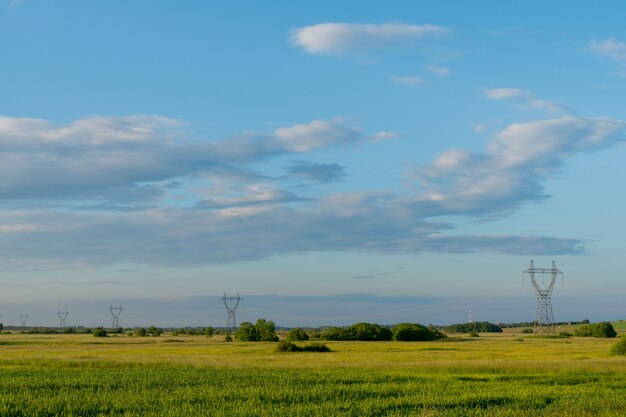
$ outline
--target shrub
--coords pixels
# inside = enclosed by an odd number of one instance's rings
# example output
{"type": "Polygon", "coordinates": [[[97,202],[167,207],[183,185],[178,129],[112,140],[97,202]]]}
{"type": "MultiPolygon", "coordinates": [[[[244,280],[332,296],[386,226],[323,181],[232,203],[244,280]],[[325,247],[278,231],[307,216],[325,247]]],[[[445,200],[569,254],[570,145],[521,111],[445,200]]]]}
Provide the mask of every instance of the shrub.
{"type": "Polygon", "coordinates": [[[475,331],[470,331],[469,333],[469,337],[479,337],[479,333],[475,331]]]}
{"type": "Polygon", "coordinates": [[[573,334],[569,332],[565,332],[565,331],[563,332],[559,332],[558,337],[561,338],[569,338],[573,336],[573,334]]]}
{"type": "Polygon", "coordinates": [[[611,347],[610,354],[613,355],[626,355],[626,336],[622,336],[618,342],[611,347]]]}
{"type": "Polygon", "coordinates": [[[92,333],[94,337],[107,337],[108,335],[107,331],[104,328],[100,327],[95,329],[94,329],[92,333]]]}
{"type": "Polygon", "coordinates": [[[214,332],[214,328],[210,326],[205,329],[204,333],[206,337],[211,338],[213,336],[214,332]]]}
{"type": "Polygon", "coordinates": [[[233,340],[233,339],[230,333],[227,333],[225,336],[225,342],[232,342],[233,340]]]}
{"type": "Polygon", "coordinates": [[[144,328],[137,328],[134,333],[136,336],[143,337],[147,336],[147,330],[144,328]]]}
{"type": "Polygon", "coordinates": [[[290,330],[289,331],[286,336],[286,340],[291,342],[294,341],[304,341],[309,340],[309,336],[308,335],[303,329],[297,327],[290,330]]]}
{"type": "Polygon", "coordinates": [[[617,333],[613,327],[610,322],[601,322],[597,323],[585,325],[578,328],[574,331],[574,336],[583,337],[610,338],[613,338],[617,336],[617,333]]]}
{"type": "Polygon", "coordinates": [[[415,323],[398,323],[391,329],[394,341],[431,341],[446,338],[446,335],[435,329],[429,329],[428,327],[415,323]]]}
{"type": "Polygon", "coordinates": [[[303,346],[299,346],[291,342],[287,341],[282,341],[278,343],[276,350],[279,352],[330,352],[330,350],[325,344],[319,343],[312,343],[303,346]]]}
{"type": "Polygon", "coordinates": [[[521,330],[521,333],[526,334],[530,334],[534,333],[534,330],[531,328],[525,328],[521,330]]]}

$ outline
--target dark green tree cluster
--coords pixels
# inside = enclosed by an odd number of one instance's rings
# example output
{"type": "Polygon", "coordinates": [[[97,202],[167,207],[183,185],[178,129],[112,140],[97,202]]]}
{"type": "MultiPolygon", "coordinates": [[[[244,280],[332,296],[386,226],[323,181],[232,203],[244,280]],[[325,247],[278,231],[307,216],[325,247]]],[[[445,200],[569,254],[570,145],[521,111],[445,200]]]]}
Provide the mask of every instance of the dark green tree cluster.
{"type": "Polygon", "coordinates": [[[136,328],[134,332],[134,335],[141,337],[145,337],[149,336],[156,337],[160,336],[163,332],[163,330],[154,326],[150,326],[148,329],[144,328],[136,328]]]}
{"type": "Polygon", "coordinates": [[[357,341],[388,341],[392,340],[401,341],[428,341],[441,339],[446,337],[444,334],[433,328],[429,328],[420,324],[414,323],[401,323],[397,324],[391,328],[371,323],[357,323],[347,327],[329,327],[319,336],[323,339],[328,340],[357,341]]]}
{"type": "Polygon", "coordinates": [[[300,341],[304,341],[309,340],[309,336],[308,335],[303,329],[297,327],[290,330],[289,331],[286,336],[286,340],[289,342],[300,341]]]}
{"type": "Polygon", "coordinates": [[[278,341],[278,337],[276,333],[276,327],[274,322],[263,319],[258,319],[255,325],[249,322],[242,322],[238,330],[235,335],[236,341],[254,341],[273,342],[278,341]]]}
{"type": "Polygon", "coordinates": [[[181,328],[173,330],[172,333],[173,336],[180,336],[191,335],[189,336],[198,335],[203,335],[207,337],[212,337],[215,332],[214,328],[209,326],[205,328],[181,328]]]}
{"type": "Polygon", "coordinates": [[[430,328],[420,324],[414,323],[400,323],[395,325],[392,329],[393,340],[398,341],[432,341],[446,338],[447,336],[435,328],[430,328]]]}
{"type": "Polygon", "coordinates": [[[108,335],[107,331],[104,328],[100,327],[93,330],[92,333],[94,337],[107,337],[108,335]]]}
{"type": "Polygon", "coordinates": [[[485,321],[481,322],[477,322],[457,324],[453,324],[446,327],[446,332],[457,333],[468,333],[474,331],[474,332],[493,333],[501,333],[504,331],[500,327],[492,323],[485,321]]]}
{"type": "Polygon", "coordinates": [[[299,346],[289,341],[281,341],[277,346],[277,351],[280,352],[328,352],[332,351],[324,344],[315,342],[303,346],[299,346]]]}
{"type": "Polygon", "coordinates": [[[330,327],[326,329],[321,333],[320,338],[327,340],[358,341],[387,341],[392,339],[392,331],[387,327],[372,323],[360,322],[347,327],[330,327]]]}
{"type": "Polygon", "coordinates": [[[581,326],[574,331],[574,336],[581,337],[611,338],[614,338],[618,335],[611,323],[607,322],[600,322],[581,326]]]}

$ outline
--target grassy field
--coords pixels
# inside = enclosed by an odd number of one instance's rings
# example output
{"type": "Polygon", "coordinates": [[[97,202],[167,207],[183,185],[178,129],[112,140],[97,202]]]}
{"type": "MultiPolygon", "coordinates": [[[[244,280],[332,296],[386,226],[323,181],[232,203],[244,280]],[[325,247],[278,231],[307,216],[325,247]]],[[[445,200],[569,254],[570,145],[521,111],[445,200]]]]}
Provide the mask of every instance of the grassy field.
{"type": "Polygon", "coordinates": [[[608,352],[615,339],[550,339],[510,333],[498,335],[444,342],[330,342],[331,353],[276,353],[274,343],[226,343],[220,338],[162,336],[157,338],[119,337],[95,338],[90,335],[36,335],[0,334],[0,416],[161,416],[401,416],[412,415],[435,416],[626,416],[626,357],[610,357],[608,352]]]}

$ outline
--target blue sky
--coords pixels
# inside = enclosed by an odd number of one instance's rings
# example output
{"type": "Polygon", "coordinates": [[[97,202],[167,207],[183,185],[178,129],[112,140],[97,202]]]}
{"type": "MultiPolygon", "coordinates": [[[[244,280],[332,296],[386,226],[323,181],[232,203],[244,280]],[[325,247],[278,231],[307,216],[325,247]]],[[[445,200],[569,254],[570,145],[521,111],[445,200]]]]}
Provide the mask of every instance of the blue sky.
{"type": "Polygon", "coordinates": [[[522,321],[534,319],[534,294],[520,275],[532,258],[540,268],[554,259],[566,275],[553,294],[556,320],[623,319],[623,231],[625,160],[626,33],[621,2],[516,3],[488,2],[360,2],[358,6],[333,2],[171,2],[161,1],[105,2],[4,0],[0,2],[0,308],[5,324],[17,323],[19,314],[29,314],[32,323],[55,324],[57,309],[69,309],[71,324],[108,324],[108,304],[123,303],[122,325],[222,325],[226,315],[217,298],[223,292],[243,294],[239,320],[252,320],[262,316],[286,326],[352,323],[356,321],[443,323],[466,321],[469,307],[475,320],[522,321]]]}

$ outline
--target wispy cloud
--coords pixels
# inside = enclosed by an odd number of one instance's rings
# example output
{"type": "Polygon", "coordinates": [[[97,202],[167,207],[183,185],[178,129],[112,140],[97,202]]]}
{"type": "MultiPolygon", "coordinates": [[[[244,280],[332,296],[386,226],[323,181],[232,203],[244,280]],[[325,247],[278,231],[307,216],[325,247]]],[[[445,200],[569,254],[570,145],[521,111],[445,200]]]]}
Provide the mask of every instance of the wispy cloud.
{"type": "Polygon", "coordinates": [[[141,115],[122,117],[92,117],[61,125],[38,119],[0,117],[0,200],[49,199],[73,204],[77,201],[110,208],[119,203],[135,205],[161,200],[175,179],[207,176],[213,172],[221,175],[262,177],[249,168],[249,164],[261,162],[279,155],[300,154],[324,148],[348,146],[390,139],[394,136],[389,132],[380,132],[369,135],[339,119],[298,124],[279,128],[271,133],[245,133],[235,137],[218,141],[191,139],[180,121],[158,116],[141,115]]]}
{"type": "Polygon", "coordinates": [[[429,65],[426,69],[428,70],[427,71],[435,75],[440,77],[444,77],[449,76],[451,72],[448,68],[434,65],[429,65]]]}
{"type": "Polygon", "coordinates": [[[525,123],[514,123],[496,134],[494,139],[487,144],[485,152],[478,153],[460,149],[448,149],[441,153],[431,164],[418,167],[414,173],[414,178],[420,185],[421,192],[417,199],[420,203],[429,202],[436,213],[448,212],[457,214],[482,213],[511,209],[526,201],[537,201],[547,197],[543,192],[542,181],[557,172],[567,159],[577,154],[606,148],[623,139],[626,122],[603,118],[583,118],[568,115],[559,118],[525,123]]]}
{"type": "Polygon", "coordinates": [[[424,81],[422,78],[415,76],[394,76],[390,78],[392,79],[391,80],[396,83],[401,84],[412,87],[416,87],[424,83],[424,81]]]}
{"type": "Polygon", "coordinates": [[[553,101],[544,100],[536,98],[532,92],[525,90],[513,88],[498,88],[485,91],[485,97],[494,100],[516,100],[527,107],[546,111],[549,113],[569,112],[571,111],[568,107],[553,101]]]}
{"type": "Polygon", "coordinates": [[[112,280],[108,280],[86,281],[69,281],[57,280],[55,281],[48,281],[49,284],[65,286],[88,286],[111,285],[119,285],[124,283],[122,281],[112,280]]]}
{"type": "Polygon", "coordinates": [[[592,40],[589,45],[588,50],[599,56],[607,58],[618,63],[619,67],[619,71],[615,74],[626,78],[626,43],[614,38],[602,40],[592,40]]]}
{"type": "Polygon", "coordinates": [[[341,55],[349,53],[358,53],[369,50],[410,43],[429,35],[445,34],[451,30],[443,27],[429,24],[421,25],[395,23],[373,24],[350,23],[322,23],[291,30],[290,40],[293,46],[301,47],[306,53],[324,55],[341,55]]]}

